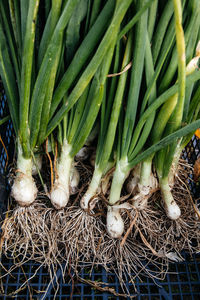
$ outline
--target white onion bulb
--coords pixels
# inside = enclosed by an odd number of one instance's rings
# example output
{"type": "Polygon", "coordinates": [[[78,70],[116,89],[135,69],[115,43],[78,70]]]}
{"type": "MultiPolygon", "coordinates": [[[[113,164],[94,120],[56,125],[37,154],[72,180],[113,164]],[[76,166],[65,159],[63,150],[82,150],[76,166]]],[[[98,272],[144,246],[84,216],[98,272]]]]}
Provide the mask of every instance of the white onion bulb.
{"type": "Polygon", "coordinates": [[[120,208],[108,207],[107,216],[107,230],[109,234],[112,238],[120,238],[122,235],[124,231],[124,223],[120,214],[120,208]]]}
{"type": "Polygon", "coordinates": [[[35,184],[34,180],[32,176],[32,158],[27,159],[23,157],[21,147],[19,143],[18,147],[17,168],[17,174],[12,187],[11,194],[13,198],[17,201],[20,206],[29,206],[35,201],[37,194],[37,188],[35,184]]]}

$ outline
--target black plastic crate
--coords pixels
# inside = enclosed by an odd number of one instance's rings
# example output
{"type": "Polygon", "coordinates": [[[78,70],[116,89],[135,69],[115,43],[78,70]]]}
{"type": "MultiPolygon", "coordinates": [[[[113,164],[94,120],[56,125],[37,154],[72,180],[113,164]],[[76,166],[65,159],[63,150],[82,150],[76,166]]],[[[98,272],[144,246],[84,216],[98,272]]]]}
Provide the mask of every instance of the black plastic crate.
{"type": "MultiPolygon", "coordinates": [[[[95,288],[77,281],[76,279],[67,278],[64,283],[59,269],[57,272],[57,277],[52,281],[50,281],[49,275],[46,269],[42,267],[39,269],[36,276],[33,274],[39,265],[33,262],[29,262],[21,268],[17,268],[9,275],[2,279],[2,283],[4,290],[5,296],[2,295],[2,300],[8,299],[10,293],[15,293],[19,289],[16,296],[13,295],[14,299],[45,299],[52,300],[56,294],[56,299],[69,299],[71,294],[72,299],[103,299],[107,300],[112,299],[122,299],[124,296],[115,296],[108,292],[102,292],[95,288]],[[33,276],[34,278],[30,279],[29,283],[23,286],[24,282],[33,276]]],[[[154,283],[151,279],[144,277],[141,282],[138,278],[135,281],[135,288],[127,282],[127,288],[131,291],[131,295],[135,295],[139,299],[149,299],[154,300],[159,299],[163,299],[167,300],[172,299],[193,299],[195,300],[200,298],[200,255],[196,255],[191,258],[184,254],[185,262],[171,264],[169,271],[164,281],[160,281],[156,280],[154,283]],[[135,289],[137,290],[137,294],[136,294],[135,289]]],[[[102,287],[110,288],[114,288],[117,293],[122,294],[120,286],[115,274],[106,272],[103,268],[97,268],[90,277],[86,269],[82,271],[80,275],[83,279],[91,279],[92,281],[103,282],[106,284],[102,287]]],[[[12,265],[12,261],[8,260],[3,262],[5,268],[9,269],[12,265]]]]}
{"type": "MultiPolygon", "coordinates": [[[[63,299],[102,299],[106,300],[113,299],[123,299],[121,287],[115,274],[106,272],[102,267],[94,268],[90,277],[88,269],[82,270],[80,276],[84,280],[90,280],[96,282],[105,282],[102,286],[105,290],[100,290],[88,284],[80,282],[72,275],[69,276],[63,281],[61,270],[59,268],[55,276],[52,281],[45,267],[40,267],[36,262],[29,262],[20,267],[15,269],[10,273],[6,275],[6,269],[8,270],[14,266],[12,260],[2,257],[2,263],[5,269],[1,268],[1,276],[4,275],[0,282],[1,293],[0,299],[4,300],[7,299],[63,299]],[[113,288],[116,292],[115,296],[109,292],[113,288]],[[38,274],[35,275],[36,269],[38,274]],[[121,296],[116,295],[121,293],[121,296]]],[[[164,281],[153,280],[144,276],[140,279],[136,278],[134,287],[128,281],[126,284],[127,290],[129,290],[131,295],[139,299],[149,299],[155,300],[160,299],[184,299],[195,299],[200,299],[200,254],[193,255],[192,259],[189,255],[183,253],[184,262],[170,264],[169,271],[164,281]]],[[[1,138],[5,145],[0,143],[0,210],[1,216],[5,210],[7,205],[8,189],[6,183],[6,174],[5,169],[8,159],[13,157],[12,123],[8,120],[1,128],[1,138]]],[[[200,140],[193,138],[183,155],[190,163],[194,163],[199,154],[200,144],[200,140]]],[[[5,97],[1,95],[0,110],[0,119],[7,114],[5,97]]],[[[191,180],[190,187],[196,197],[199,197],[198,187],[191,180]]]]}

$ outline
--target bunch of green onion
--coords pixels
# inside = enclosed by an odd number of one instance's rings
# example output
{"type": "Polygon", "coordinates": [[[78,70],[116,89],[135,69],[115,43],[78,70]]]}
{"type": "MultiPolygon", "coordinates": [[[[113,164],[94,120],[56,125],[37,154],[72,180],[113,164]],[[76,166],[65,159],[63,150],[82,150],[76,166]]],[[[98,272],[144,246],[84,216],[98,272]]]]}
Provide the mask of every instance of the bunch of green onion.
{"type": "MultiPolygon", "coordinates": [[[[91,25],[86,24],[86,32],[85,37],[81,42],[73,57],[65,51],[65,40],[67,44],[73,42],[76,48],[76,43],[70,37],[75,29],[74,21],[79,10],[84,8],[86,13],[88,2],[82,1],[52,1],[42,33],[37,27],[41,17],[40,1],[22,1],[17,4],[5,1],[1,2],[1,74],[8,100],[11,115],[16,135],[18,153],[16,178],[12,190],[13,197],[23,206],[28,206],[36,199],[37,189],[31,173],[32,167],[32,158],[34,154],[41,146],[54,129],[59,125],[63,118],[81,96],[87,87],[108,52],[123,17],[132,1],[124,3],[117,3],[115,8],[115,1],[108,1],[94,23],[95,16],[98,12],[99,3],[94,4],[91,25]],[[68,63],[64,64],[66,54],[68,63]],[[72,24],[70,29],[70,19],[72,24]]],[[[85,142],[92,126],[92,121],[83,134],[81,143],[85,142]]],[[[66,152],[70,152],[71,147],[64,137],[63,144],[66,152]]],[[[99,86],[101,89],[101,82],[105,78],[101,75],[99,86]]],[[[70,160],[65,168],[70,168],[70,160]]],[[[95,120],[95,113],[90,117],[95,120]]],[[[75,124],[75,131],[79,129],[75,124]]],[[[85,112],[84,118],[88,117],[85,112]]],[[[61,157],[61,164],[64,159],[61,157]]],[[[94,101],[94,106],[98,103],[94,101]]]]}

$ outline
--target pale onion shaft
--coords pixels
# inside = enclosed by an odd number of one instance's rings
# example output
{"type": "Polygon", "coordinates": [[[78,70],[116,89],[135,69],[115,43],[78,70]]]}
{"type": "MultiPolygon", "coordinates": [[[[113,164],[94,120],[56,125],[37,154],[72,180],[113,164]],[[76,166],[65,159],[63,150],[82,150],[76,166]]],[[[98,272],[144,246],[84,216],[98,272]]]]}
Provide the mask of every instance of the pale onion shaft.
{"type": "Polygon", "coordinates": [[[135,193],[137,189],[138,184],[140,180],[141,166],[141,164],[137,164],[133,169],[131,172],[131,177],[130,175],[128,181],[127,179],[126,189],[129,194],[135,194],[135,193]]]}
{"type": "Polygon", "coordinates": [[[72,165],[70,176],[70,194],[72,195],[77,193],[78,191],[78,187],[80,179],[80,175],[76,167],[72,165]]]}
{"type": "Polygon", "coordinates": [[[69,200],[70,190],[69,192],[70,182],[70,176],[73,159],[70,155],[71,147],[72,146],[68,144],[67,140],[64,140],[63,144],[59,161],[57,165],[57,177],[54,184],[53,188],[51,192],[50,197],[52,203],[56,209],[60,209],[64,208],[67,204],[69,200]]]}
{"type": "Polygon", "coordinates": [[[40,155],[35,155],[35,157],[33,161],[32,170],[32,175],[36,175],[41,171],[42,167],[42,156],[40,155]]]}
{"type": "Polygon", "coordinates": [[[138,189],[138,194],[132,199],[134,200],[133,203],[134,207],[135,207],[140,210],[144,209],[147,205],[148,200],[151,195],[152,191],[156,189],[158,185],[157,179],[154,176],[152,172],[152,167],[151,163],[147,160],[143,162],[141,168],[140,180],[137,187],[138,189]]]}
{"type": "Polygon", "coordinates": [[[171,189],[169,185],[168,178],[162,179],[161,177],[160,182],[160,186],[162,195],[165,205],[166,213],[169,218],[173,220],[175,220],[179,218],[181,214],[180,208],[179,207],[176,203],[171,192],[171,189]]]}
{"type": "Polygon", "coordinates": [[[95,199],[93,199],[100,185],[101,180],[102,176],[102,171],[100,171],[98,167],[96,167],[93,175],[92,180],[86,192],[82,198],[80,202],[81,208],[85,210],[92,209],[94,208],[95,204],[95,199]]]}
{"type": "Polygon", "coordinates": [[[124,229],[124,223],[122,218],[120,214],[120,208],[115,208],[115,206],[114,206],[120,199],[121,190],[124,183],[124,182],[129,174],[129,169],[128,160],[126,156],[125,158],[120,160],[117,164],[112,183],[110,195],[109,204],[113,206],[108,206],[107,217],[107,230],[109,234],[112,238],[120,238],[123,233],[124,229]]]}

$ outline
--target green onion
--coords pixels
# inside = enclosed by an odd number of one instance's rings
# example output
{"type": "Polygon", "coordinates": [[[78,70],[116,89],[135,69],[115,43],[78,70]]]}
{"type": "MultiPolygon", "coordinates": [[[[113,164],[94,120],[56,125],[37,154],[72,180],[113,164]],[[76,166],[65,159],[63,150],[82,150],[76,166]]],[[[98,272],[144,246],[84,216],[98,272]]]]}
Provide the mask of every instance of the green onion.
{"type": "MultiPolygon", "coordinates": [[[[145,49],[147,32],[147,11],[141,17],[136,26],[134,49],[132,56],[133,56],[133,66],[131,70],[130,86],[129,88],[127,105],[122,136],[122,141],[118,140],[119,146],[117,161],[110,192],[109,203],[110,205],[114,205],[120,198],[121,189],[124,182],[129,172],[128,155],[129,149],[131,142],[131,136],[136,120],[136,115],[139,97],[139,93],[142,79],[143,66],[144,66],[145,49]]],[[[107,213],[107,229],[109,233],[112,237],[120,237],[124,229],[124,225],[118,209],[113,208],[110,206],[107,213]]],[[[143,1],[139,1],[138,6],[139,10],[142,7],[143,1]]]]}
{"type": "Polygon", "coordinates": [[[83,102],[85,105],[80,107],[79,104],[70,112],[70,116],[67,117],[69,121],[67,127],[63,126],[65,131],[67,128],[67,134],[64,134],[65,138],[63,140],[62,144],[62,148],[60,158],[57,167],[57,177],[50,195],[51,201],[55,208],[60,209],[64,208],[67,204],[69,200],[70,190],[70,176],[74,157],[82,147],[85,143],[92,129],[93,125],[95,121],[103,98],[104,92],[104,87],[106,79],[112,58],[115,42],[115,38],[112,45],[99,68],[96,73],[91,83],[88,93],[86,94],[87,98],[83,97],[79,101],[83,102]],[[70,118],[72,121],[73,116],[73,121],[70,125],[70,118]],[[79,118],[80,114],[82,116],[79,118]]]}
{"type": "MultiPolygon", "coordinates": [[[[115,94],[113,89],[108,93],[108,100],[105,99],[105,106],[104,111],[102,114],[101,127],[102,129],[100,134],[98,143],[97,148],[97,152],[95,164],[95,168],[92,180],[85,194],[81,200],[81,207],[86,210],[88,210],[88,206],[90,202],[90,208],[93,208],[95,201],[91,202],[90,200],[94,197],[97,191],[100,186],[101,179],[107,168],[114,142],[115,138],[116,129],[124,95],[124,91],[127,77],[127,71],[126,73],[121,74],[117,84],[117,89],[115,94]],[[110,121],[107,120],[110,119],[110,121]]],[[[130,61],[131,48],[132,44],[132,32],[128,38],[122,64],[121,69],[122,70],[127,66],[130,61]]],[[[117,51],[116,56],[115,64],[118,65],[118,53],[117,51]]],[[[116,82],[116,78],[114,78],[113,82],[116,82]]]]}
{"type": "MultiPolygon", "coordinates": [[[[39,0],[32,0],[28,2],[21,1],[17,6],[13,1],[9,1],[9,5],[2,6],[0,11],[1,15],[0,30],[1,34],[0,49],[0,72],[7,96],[11,116],[17,138],[17,174],[12,189],[12,195],[21,205],[28,206],[35,200],[37,193],[37,189],[31,173],[32,167],[32,154],[36,145],[37,138],[41,140],[37,135],[40,129],[40,119],[39,119],[44,98],[47,93],[50,98],[52,93],[55,82],[55,74],[49,80],[52,69],[56,74],[59,58],[57,49],[61,48],[62,42],[62,32],[65,28],[78,1],[69,0],[65,6],[62,15],[58,18],[59,13],[53,14],[58,8],[58,2],[54,2],[52,7],[52,20],[50,32],[55,31],[51,39],[35,82],[35,72],[34,68],[36,64],[37,66],[35,53],[36,45],[36,24],[38,19],[39,0]],[[34,118],[34,130],[31,126],[34,118]],[[13,48],[17,47],[16,56],[13,48]],[[5,30],[7,36],[3,35],[5,30]],[[36,94],[39,98],[35,100],[36,94]],[[12,28],[9,28],[10,24],[12,24],[12,28]],[[53,60],[49,64],[49,59],[53,60]],[[12,56],[13,63],[10,61],[12,56]],[[20,29],[21,31],[21,40],[20,37],[20,29]],[[23,13],[27,10],[27,14],[23,13]],[[60,31],[60,34],[56,34],[60,31]]],[[[42,143],[37,143],[38,148],[42,143]]],[[[43,117],[48,118],[48,115],[43,117]]]]}

